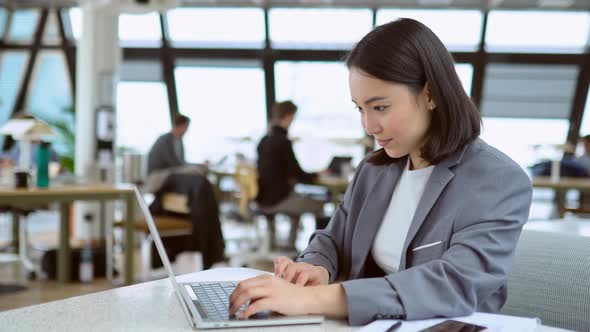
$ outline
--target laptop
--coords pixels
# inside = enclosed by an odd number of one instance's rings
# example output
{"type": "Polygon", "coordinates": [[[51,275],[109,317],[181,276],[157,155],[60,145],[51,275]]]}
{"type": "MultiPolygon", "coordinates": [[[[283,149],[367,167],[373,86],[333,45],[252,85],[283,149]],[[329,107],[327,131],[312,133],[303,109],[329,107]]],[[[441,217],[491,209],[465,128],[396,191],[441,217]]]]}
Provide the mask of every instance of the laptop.
{"type": "MultiPolygon", "coordinates": [[[[177,282],[167,255],[150,211],[145,201],[136,187],[135,192],[141,210],[145,218],[160,257],[167,272],[171,283],[181,307],[192,328],[199,329],[268,326],[304,324],[317,324],[323,322],[324,317],[317,315],[293,316],[286,316],[273,312],[260,312],[247,319],[238,319],[229,315],[229,298],[238,282],[177,282]]],[[[246,303],[240,310],[245,310],[246,303]]]]}
{"type": "Polygon", "coordinates": [[[339,176],[343,176],[343,165],[347,165],[351,166],[351,163],[353,158],[349,156],[334,156],[330,162],[327,168],[329,171],[331,175],[339,176]]]}

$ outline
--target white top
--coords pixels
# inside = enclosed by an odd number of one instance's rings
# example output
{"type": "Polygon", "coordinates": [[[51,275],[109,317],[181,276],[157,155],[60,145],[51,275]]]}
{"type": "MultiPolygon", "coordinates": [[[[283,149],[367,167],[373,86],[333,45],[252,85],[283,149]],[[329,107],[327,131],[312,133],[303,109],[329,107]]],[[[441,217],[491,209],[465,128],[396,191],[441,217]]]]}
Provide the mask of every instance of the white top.
{"type": "Polygon", "coordinates": [[[387,274],[397,272],[401,260],[404,243],[412,220],[419,202],[422,196],[427,182],[435,166],[431,166],[416,170],[409,170],[409,157],[408,162],[402,174],[392,195],[390,203],[372,246],[372,253],[375,263],[387,274]]]}

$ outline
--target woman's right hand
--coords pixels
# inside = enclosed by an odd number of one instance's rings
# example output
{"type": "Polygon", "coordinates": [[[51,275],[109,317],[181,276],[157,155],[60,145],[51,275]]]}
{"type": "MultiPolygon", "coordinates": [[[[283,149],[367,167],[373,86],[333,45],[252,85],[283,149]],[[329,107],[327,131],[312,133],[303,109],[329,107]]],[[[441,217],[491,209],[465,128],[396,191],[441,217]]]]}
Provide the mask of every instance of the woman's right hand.
{"type": "Polygon", "coordinates": [[[297,285],[304,286],[308,286],[327,285],[329,282],[329,272],[323,267],[305,263],[297,263],[285,256],[282,256],[274,259],[275,276],[279,277],[297,285]]]}

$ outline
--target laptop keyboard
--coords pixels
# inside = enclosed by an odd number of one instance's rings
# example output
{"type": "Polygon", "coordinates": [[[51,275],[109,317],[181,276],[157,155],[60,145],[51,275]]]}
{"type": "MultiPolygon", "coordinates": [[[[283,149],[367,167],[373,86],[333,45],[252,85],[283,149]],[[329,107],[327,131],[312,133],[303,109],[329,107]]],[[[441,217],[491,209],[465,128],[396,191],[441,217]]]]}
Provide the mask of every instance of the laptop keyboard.
{"type": "MultiPolygon", "coordinates": [[[[203,318],[211,320],[226,320],[230,319],[229,314],[229,297],[237,285],[235,282],[212,282],[208,283],[202,282],[190,284],[198,299],[198,301],[193,301],[199,313],[203,318]]],[[[240,308],[240,312],[244,310],[248,303],[246,303],[240,308]]]]}

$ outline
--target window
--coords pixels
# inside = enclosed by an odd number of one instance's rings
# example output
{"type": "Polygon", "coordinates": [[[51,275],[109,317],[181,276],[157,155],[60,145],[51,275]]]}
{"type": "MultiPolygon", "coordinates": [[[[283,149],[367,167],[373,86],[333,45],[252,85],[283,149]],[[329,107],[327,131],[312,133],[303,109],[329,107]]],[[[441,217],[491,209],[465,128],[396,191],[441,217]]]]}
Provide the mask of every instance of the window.
{"type": "Polygon", "coordinates": [[[168,11],[168,21],[169,31],[173,44],[178,47],[190,46],[230,48],[263,48],[265,39],[264,24],[264,11],[260,8],[179,8],[168,11]]]}
{"type": "MultiPolygon", "coordinates": [[[[27,112],[49,123],[67,123],[69,128],[73,128],[74,119],[71,113],[66,110],[73,108],[72,99],[72,89],[63,54],[58,51],[44,51],[38,56],[35,66],[26,105],[27,112]]],[[[58,134],[53,140],[55,150],[60,154],[68,151],[67,143],[58,134]]]]}
{"type": "Polygon", "coordinates": [[[180,113],[191,117],[191,123],[188,131],[184,138],[186,159],[191,162],[218,161],[225,156],[240,152],[250,159],[256,159],[255,148],[260,138],[264,133],[266,128],[266,106],[264,90],[264,73],[257,63],[246,62],[242,64],[224,65],[208,65],[204,63],[192,63],[180,61],[175,71],[180,113]]]}
{"type": "Polygon", "coordinates": [[[57,17],[55,10],[50,10],[45,25],[44,31],[44,35],[42,41],[43,45],[55,45],[59,44],[61,39],[60,37],[58,24],[57,17]]]}
{"type": "Polygon", "coordinates": [[[342,62],[298,62],[280,61],[275,64],[276,88],[276,97],[277,101],[292,100],[298,107],[297,115],[288,134],[295,139],[294,149],[298,159],[304,169],[308,171],[327,168],[329,162],[334,155],[351,155],[354,159],[354,163],[358,163],[364,155],[364,146],[355,143],[364,138],[364,132],[361,125],[359,113],[354,108],[350,95],[348,84],[348,70],[342,62]]]}
{"type": "Polygon", "coordinates": [[[368,9],[338,9],[316,8],[295,9],[277,8],[269,10],[269,30],[272,47],[279,48],[297,48],[348,49],[372,29],[372,12],[368,9]]]}
{"type": "Polygon", "coordinates": [[[467,95],[471,95],[472,80],[473,74],[473,65],[464,63],[460,63],[455,65],[455,68],[461,82],[467,94],[467,95]]]}
{"type": "Polygon", "coordinates": [[[522,11],[503,11],[497,10],[489,12],[486,36],[486,50],[494,52],[554,52],[558,53],[569,52],[582,52],[587,44],[590,27],[590,12],[522,11]]]}
{"type": "Polygon", "coordinates": [[[29,9],[31,10],[16,10],[13,14],[10,28],[8,36],[8,39],[12,41],[23,42],[31,42],[33,38],[33,35],[37,26],[39,15],[39,10],[29,9]]]}
{"type": "Polygon", "coordinates": [[[117,120],[116,140],[117,146],[131,149],[146,155],[157,138],[171,129],[171,123],[166,88],[165,84],[161,82],[127,82],[123,81],[118,83],[117,88],[117,102],[116,106],[117,120]]]}
{"type": "Polygon", "coordinates": [[[122,46],[150,46],[157,47],[161,45],[161,27],[158,13],[150,13],[141,15],[121,14],[119,17],[119,38],[122,46]]]}
{"type": "Polygon", "coordinates": [[[547,156],[540,154],[535,147],[539,145],[560,144],[565,143],[570,122],[566,119],[495,118],[489,117],[483,117],[483,129],[481,137],[489,144],[502,151],[524,168],[532,165],[547,156]]]}
{"type": "MultiPolygon", "coordinates": [[[[27,52],[0,52],[0,126],[4,124],[11,115],[21,83],[24,71],[28,58],[27,52]]],[[[0,134],[0,146],[3,144],[4,136],[0,134]]]]}
{"type": "Polygon", "coordinates": [[[472,51],[477,49],[481,36],[483,16],[479,10],[440,10],[418,9],[380,9],[377,13],[377,24],[380,25],[387,23],[401,17],[410,18],[420,21],[431,29],[445,45],[449,50],[456,51],[472,51]]]}
{"type": "Polygon", "coordinates": [[[590,90],[589,88],[586,103],[583,116],[583,117],[580,128],[580,136],[583,136],[590,135],[590,90]]]}
{"type": "Polygon", "coordinates": [[[569,117],[578,74],[578,67],[574,65],[539,65],[505,64],[495,63],[487,66],[483,92],[481,109],[484,116],[496,117],[549,118],[565,119],[569,117]]]}
{"type": "Polygon", "coordinates": [[[64,56],[61,52],[53,51],[43,51],[40,55],[36,62],[32,83],[30,87],[30,93],[28,94],[27,109],[31,114],[43,116],[44,118],[56,116],[62,112],[65,108],[72,107],[72,88],[70,84],[69,76],[66,68],[64,56]]]}

